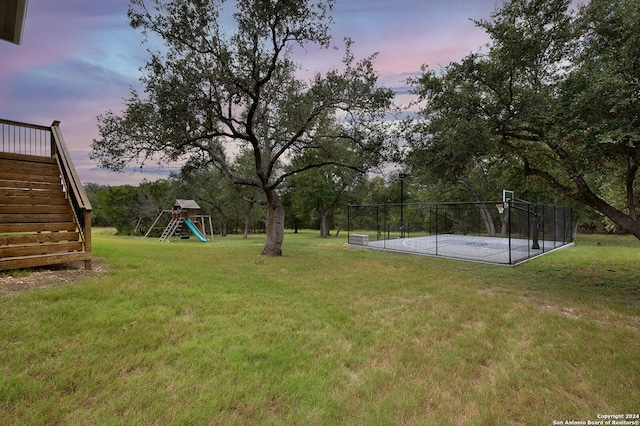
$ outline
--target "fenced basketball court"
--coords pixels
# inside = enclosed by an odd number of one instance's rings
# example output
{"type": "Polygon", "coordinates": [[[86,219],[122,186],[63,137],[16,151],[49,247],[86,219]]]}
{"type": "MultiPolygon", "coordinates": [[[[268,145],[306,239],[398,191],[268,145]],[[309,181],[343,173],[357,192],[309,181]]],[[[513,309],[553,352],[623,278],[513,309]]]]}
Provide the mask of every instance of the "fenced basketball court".
{"type": "Polygon", "coordinates": [[[491,263],[512,265],[573,243],[573,216],[571,207],[551,205],[538,205],[515,198],[512,191],[505,190],[501,201],[494,202],[448,203],[427,203],[360,205],[350,206],[348,223],[349,245],[355,247],[444,257],[491,263]]]}

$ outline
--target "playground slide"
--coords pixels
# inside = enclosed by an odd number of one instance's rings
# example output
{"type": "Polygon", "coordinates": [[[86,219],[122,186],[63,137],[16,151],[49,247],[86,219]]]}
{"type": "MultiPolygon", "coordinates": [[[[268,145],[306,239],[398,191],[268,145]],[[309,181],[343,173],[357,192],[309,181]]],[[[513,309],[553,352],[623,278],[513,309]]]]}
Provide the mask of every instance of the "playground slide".
{"type": "Polygon", "coordinates": [[[184,221],[189,229],[199,240],[203,242],[207,242],[207,238],[203,235],[190,218],[185,218],[184,221]]]}

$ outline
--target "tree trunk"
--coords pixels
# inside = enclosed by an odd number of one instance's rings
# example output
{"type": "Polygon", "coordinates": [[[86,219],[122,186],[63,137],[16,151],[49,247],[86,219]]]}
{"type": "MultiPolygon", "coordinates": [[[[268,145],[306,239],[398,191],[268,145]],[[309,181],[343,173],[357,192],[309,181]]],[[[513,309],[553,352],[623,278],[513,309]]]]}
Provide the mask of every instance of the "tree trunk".
{"type": "Polygon", "coordinates": [[[227,236],[228,230],[228,218],[224,212],[219,206],[215,206],[216,209],[219,213],[221,218],[220,223],[220,235],[224,237],[225,236],[227,236]]]}
{"type": "Polygon", "coordinates": [[[506,202],[504,205],[504,212],[501,216],[500,214],[501,222],[501,236],[504,237],[508,236],[508,230],[510,219],[510,208],[509,206],[506,202]]]}
{"type": "Polygon", "coordinates": [[[478,205],[481,217],[482,217],[485,227],[487,233],[489,237],[494,237],[496,233],[494,222],[490,212],[486,204],[483,203],[478,205]]]}
{"type": "Polygon", "coordinates": [[[598,197],[594,196],[587,196],[582,198],[582,201],[587,205],[593,208],[603,214],[624,230],[630,233],[640,240],[640,221],[637,220],[625,214],[598,197]]]}
{"type": "Polygon", "coordinates": [[[245,219],[244,228],[243,239],[247,239],[248,237],[249,229],[250,227],[251,213],[254,203],[249,203],[249,207],[248,207],[246,212],[245,213],[245,219]]]}
{"type": "MultiPolygon", "coordinates": [[[[637,214],[633,200],[633,193],[627,192],[627,206],[630,210],[631,215],[627,215],[602,199],[594,193],[586,180],[573,163],[569,155],[559,144],[554,141],[546,141],[547,145],[560,157],[561,164],[568,173],[575,186],[575,190],[570,190],[559,183],[557,179],[548,172],[536,169],[532,170],[525,162],[525,170],[542,177],[553,186],[560,189],[564,189],[570,197],[590,207],[603,214],[614,222],[614,223],[640,240],[640,222],[633,215],[637,214]]],[[[638,170],[634,165],[629,168],[627,175],[627,191],[633,188],[633,178],[638,170]]]]}
{"type": "Polygon", "coordinates": [[[629,216],[632,220],[637,221],[638,219],[638,214],[636,208],[634,194],[634,184],[637,174],[640,169],[640,165],[637,163],[633,163],[629,162],[626,179],[626,186],[627,194],[626,192],[627,206],[629,216]]]}
{"type": "MultiPolygon", "coordinates": [[[[601,213],[610,219],[624,230],[630,233],[640,240],[640,221],[633,217],[624,213],[602,199],[593,192],[584,178],[575,171],[572,178],[577,190],[569,195],[574,199],[588,206],[601,213]]],[[[553,186],[554,180],[547,179],[553,186]]],[[[628,206],[634,205],[628,201],[628,206]]],[[[635,208],[632,212],[635,213],[635,208]]],[[[543,173],[541,176],[545,177],[543,173]]]]}
{"type": "Polygon", "coordinates": [[[332,209],[326,209],[320,212],[320,238],[326,238],[330,236],[330,221],[332,209]]]}
{"type": "Polygon", "coordinates": [[[284,236],[285,212],[284,207],[280,199],[275,190],[265,190],[267,200],[266,209],[266,242],[263,250],[262,255],[267,256],[282,256],[282,247],[284,236]]]}

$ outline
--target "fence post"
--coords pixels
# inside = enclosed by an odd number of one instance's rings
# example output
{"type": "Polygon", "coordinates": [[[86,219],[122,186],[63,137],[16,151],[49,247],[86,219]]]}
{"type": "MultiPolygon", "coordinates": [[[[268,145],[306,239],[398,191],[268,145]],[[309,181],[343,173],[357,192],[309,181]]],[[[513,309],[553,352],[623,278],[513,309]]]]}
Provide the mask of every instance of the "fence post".
{"type": "Polygon", "coordinates": [[[386,242],[389,238],[389,227],[387,213],[387,204],[385,204],[384,207],[384,222],[385,226],[387,229],[387,235],[385,239],[384,238],[385,243],[384,246],[386,249],[386,242]]]}
{"type": "Polygon", "coordinates": [[[379,205],[376,205],[376,240],[379,240],[381,234],[379,220],[379,205]]]}
{"type": "Polygon", "coordinates": [[[438,205],[436,202],[435,207],[435,251],[436,257],[438,254],[438,205]]]}
{"type": "Polygon", "coordinates": [[[350,220],[351,205],[349,205],[347,211],[347,233],[348,239],[347,238],[348,243],[350,241],[349,238],[351,225],[350,220]]]}
{"type": "Polygon", "coordinates": [[[512,257],[511,236],[511,200],[507,200],[508,216],[508,221],[507,223],[508,235],[509,263],[511,266],[512,262],[512,257]]]}
{"type": "Polygon", "coordinates": [[[539,228],[538,230],[539,223],[539,219],[538,208],[537,204],[534,204],[533,209],[533,228],[532,232],[533,234],[532,236],[533,240],[532,249],[536,250],[540,249],[539,242],[539,228]]]}

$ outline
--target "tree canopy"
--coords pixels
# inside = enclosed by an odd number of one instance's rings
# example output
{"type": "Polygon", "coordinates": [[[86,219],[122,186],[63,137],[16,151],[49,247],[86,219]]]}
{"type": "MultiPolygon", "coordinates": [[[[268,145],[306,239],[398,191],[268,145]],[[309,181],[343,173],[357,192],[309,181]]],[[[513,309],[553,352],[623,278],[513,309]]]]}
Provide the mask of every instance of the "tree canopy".
{"type": "Polygon", "coordinates": [[[317,74],[308,81],[298,77],[299,66],[293,54],[295,48],[328,48],[331,44],[329,27],[334,0],[238,0],[230,11],[231,3],[221,0],[131,0],[129,14],[131,26],[164,41],[164,50],[151,53],[141,80],[145,94],[132,90],[121,114],[109,111],[98,117],[100,137],[92,143],[92,156],[103,167],[118,171],[127,165],[152,160],[187,160],[201,164],[214,164],[235,183],[258,188],[263,192],[267,209],[265,255],[281,255],[284,235],[284,208],[276,190],[286,178],[311,169],[331,165],[344,166],[363,171],[379,162],[384,148],[385,140],[380,130],[381,120],[390,107],[393,95],[390,90],[380,87],[372,64],[374,56],[357,61],[347,40],[342,66],[317,74]],[[233,166],[232,149],[239,147],[251,153],[254,166],[249,174],[233,166]],[[301,155],[322,159],[316,162],[294,162],[301,155]],[[335,154],[350,151],[348,164],[335,154]],[[310,151],[322,154],[309,156],[310,151]]]}
{"type": "Polygon", "coordinates": [[[640,17],[640,3],[636,0],[594,0],[574,11],[569,0],[512,0],[507,2],[486,21],[476,21],[477,25],[485,29],[491,40],[487,46],[438,72],[424,68],[422,75],[411,82],[424,105],[409,138],[411,150],[408,161],[415,169],[426,165],[446,177],[458,178],[467,174],[475,167],[493,162],[499,167],[517,167],[522,175],[544,182],[550,189],[594,209],[640,239],[640,226],[636,206],[640,192],[637,187],[640,164],[640,33],[636,30],[640,17]]]}

